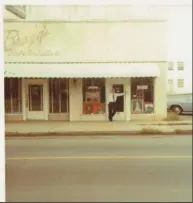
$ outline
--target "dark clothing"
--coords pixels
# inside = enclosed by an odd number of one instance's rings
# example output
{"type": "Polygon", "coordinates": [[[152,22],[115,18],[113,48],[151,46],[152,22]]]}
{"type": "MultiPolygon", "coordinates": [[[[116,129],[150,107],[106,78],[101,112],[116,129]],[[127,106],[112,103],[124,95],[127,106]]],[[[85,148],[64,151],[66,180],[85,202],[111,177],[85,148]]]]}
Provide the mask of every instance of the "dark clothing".
{"type": "Polygon", "coordinates": [[[110,102],[108,105],[108,115],[109,121],[112,121],[113,119],[113,117],[116,113],[116,102],[110,102]]]}

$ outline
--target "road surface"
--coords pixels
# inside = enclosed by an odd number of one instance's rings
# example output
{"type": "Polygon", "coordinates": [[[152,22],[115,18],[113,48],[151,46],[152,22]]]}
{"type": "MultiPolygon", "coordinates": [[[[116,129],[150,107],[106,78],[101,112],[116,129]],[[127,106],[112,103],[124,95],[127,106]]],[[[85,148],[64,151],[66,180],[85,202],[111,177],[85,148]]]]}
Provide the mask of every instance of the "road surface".
{"type": "Polygon", "coordinates": [[[32,201],[36,202],[47,201],[60,201],[66,202],[85,201],[89,202],[96,201],[115,201],[119,202],[124,201],[152,201],[156,202],[167,201],[179,202],[186,201],[192,201],[192,136],[181,135],[183,136],[96,136],[75,137],[23,138],[6,138],[6,201],[14,201],[27,202],[32,201]]]}

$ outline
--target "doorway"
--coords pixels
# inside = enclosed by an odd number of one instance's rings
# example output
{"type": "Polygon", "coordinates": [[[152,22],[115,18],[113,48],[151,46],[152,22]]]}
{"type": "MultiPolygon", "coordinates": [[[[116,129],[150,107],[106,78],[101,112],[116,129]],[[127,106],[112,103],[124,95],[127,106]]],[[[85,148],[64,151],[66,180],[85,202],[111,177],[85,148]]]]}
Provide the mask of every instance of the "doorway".
{"type": "MultiPolygon", "coordinates": [[[[116,104],[117,112],[113,118],[113,120],[121,121],[126,120],[125,109],[125,81],[126,80],[117,78],[115,79],[107,79],[107,88],[108,88],[107,92],[113,91],[111,90],[114,89],[115,91],[115,95],[117,94],[116,104]]],[[[108,101],[107,104],[108,106],[108,101]]]]}
{"type": "Polygon", "coordinates": [[[26,118],[29,120],[46,120],[45,109],[45,80],[43,79],[31,79],[26,81],[26,118]]]}

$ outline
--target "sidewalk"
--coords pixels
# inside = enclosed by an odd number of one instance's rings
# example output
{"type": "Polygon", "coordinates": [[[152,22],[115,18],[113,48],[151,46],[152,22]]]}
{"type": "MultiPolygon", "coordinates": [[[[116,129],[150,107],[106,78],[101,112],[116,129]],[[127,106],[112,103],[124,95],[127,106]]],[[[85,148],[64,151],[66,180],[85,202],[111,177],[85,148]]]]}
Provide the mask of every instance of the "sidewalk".
{"type": "Polygon", "coordinates": [[[86,122],[75,122],[53,121],[31,121],[9,122],[5,122],[5,132],[6,136],[37,135],[55,135],[53,134],[62,135],[87,135],[85,134],[92,135],[126,135],[133,134],[131,135],[138,134],[192,134],[192,121],[189,120],[185,121],[155,121],[149,122],[151,121],[131,121],[127,122],[119,121],[110,122],[106,121],[86,122]]]}

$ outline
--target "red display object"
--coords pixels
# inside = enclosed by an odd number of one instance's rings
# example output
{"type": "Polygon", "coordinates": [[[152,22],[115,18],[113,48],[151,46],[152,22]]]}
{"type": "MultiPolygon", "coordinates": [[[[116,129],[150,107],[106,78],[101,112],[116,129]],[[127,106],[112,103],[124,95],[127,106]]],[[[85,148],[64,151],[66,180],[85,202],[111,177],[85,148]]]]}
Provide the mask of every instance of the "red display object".
{"type": "Polygon", "coordinates": [[[86,114],[97,114],[101,112],[103,113],[104,111],[104,103],[96,102],[84,102],[83,105],[83,113],[86,114]]]}

